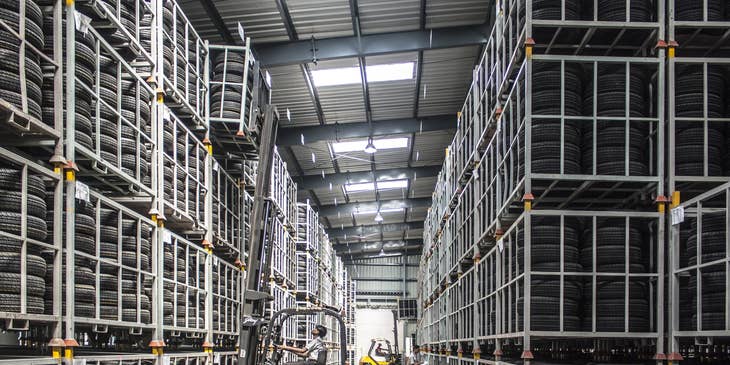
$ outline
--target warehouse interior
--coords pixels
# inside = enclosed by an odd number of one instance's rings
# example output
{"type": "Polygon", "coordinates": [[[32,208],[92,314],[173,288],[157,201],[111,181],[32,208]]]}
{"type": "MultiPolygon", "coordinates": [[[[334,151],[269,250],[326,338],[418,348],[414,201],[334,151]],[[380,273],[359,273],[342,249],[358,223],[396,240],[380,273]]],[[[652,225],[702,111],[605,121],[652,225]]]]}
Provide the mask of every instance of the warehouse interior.
{"type": "Polygon", "coordinates": [[[32,364],[145,365],[604,365],[721,365],[730,361],[730,1],[714,0],[2,0],[0,12],[0,365],[32,364]]]}

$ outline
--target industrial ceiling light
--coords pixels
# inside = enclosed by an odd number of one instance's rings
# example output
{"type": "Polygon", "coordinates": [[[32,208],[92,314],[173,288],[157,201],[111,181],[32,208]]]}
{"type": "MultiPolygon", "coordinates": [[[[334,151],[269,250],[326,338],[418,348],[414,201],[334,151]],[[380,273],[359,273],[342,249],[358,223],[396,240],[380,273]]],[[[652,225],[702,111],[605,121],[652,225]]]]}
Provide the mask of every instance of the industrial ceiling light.
{"type": "Polygon", "coordinates": [[[374,218],[374,221],[377,222],[382,222],[384,220],[380,212],[379,210],[374,218]]]}
{"type": "Polygon", "coordinates": [[[372,137],[368,137],[368,142],[364,149],[364,152],[369,154],[373,154],[377,152],[377,149],[373,143],[373,141],[372,137]]]}
{"type": "MultiPolygon", "coordinates": [[[[394,138],[388,138],[372,139],[372,143],[377,150],[383,150],[405,148],[409,147],[409,138],[405,137],[398,137],[394,138]]],[[[346,152],[359,152],[364,151],[364,149],[368,143],[368,139],[359,139],[357,140],[353,140],[341,142],[335,142],[331,144],[334,154],[346,152]]]]}

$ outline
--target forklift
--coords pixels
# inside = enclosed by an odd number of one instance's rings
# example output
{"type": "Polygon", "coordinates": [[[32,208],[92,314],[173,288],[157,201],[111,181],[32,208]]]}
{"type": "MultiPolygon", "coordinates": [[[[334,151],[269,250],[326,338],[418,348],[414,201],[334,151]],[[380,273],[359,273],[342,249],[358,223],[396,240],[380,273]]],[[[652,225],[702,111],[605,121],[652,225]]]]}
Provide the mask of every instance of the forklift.
{"type": "Polygon", "coordinates": [[[359,365],[402,365],[402,359],[399,351],[398,344],[397,317],[397,313],[394,309],[393,314],[393,325],[394,341],[392,347],[390,340],[383,338],[377,338],[371,339],[371,344],[369,348],[368,353],[359,360],[359,365]]]}
{"type": "MultiPolygon", "coordinates": [[[[272,203],[269,199],[270,175],[278,126],[279,114],[274,106],[268,105],[264,109],[260,143],[260,156],[257,173],[251,224],[249,254],[247,261],[242,313],[241,334],[239,338],[238,365],[278,365],[282,362],[283,352],[277,345],[283,345],[282,329],[285,322],[298,316],[321,315],[335,318],[340,327],[339,343],[340,365],[346,365],[347,356],[346,327],[337,308],[324,306],[301,308],[286,308],[272,314],[271,319],[266,319],[266,302],[272,300],[265,274],[270,270],[270,256],[268,245],[269,237],[272,237],[270,218],[275,214],[272,203]]],[[[327,351],[322,351],[315,365],[327,365],[327,351]]]]}

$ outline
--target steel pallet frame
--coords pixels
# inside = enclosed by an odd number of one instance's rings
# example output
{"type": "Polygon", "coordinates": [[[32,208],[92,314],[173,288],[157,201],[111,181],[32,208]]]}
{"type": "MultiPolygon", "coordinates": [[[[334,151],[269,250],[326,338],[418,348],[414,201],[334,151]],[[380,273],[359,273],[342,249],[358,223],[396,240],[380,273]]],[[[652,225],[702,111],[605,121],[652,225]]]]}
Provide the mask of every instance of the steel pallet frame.
{"type": "Polygon", "coordinates": [[[730,291],[726,280],[730,275],[730,238],[728,231],[730,224],[730,181],[677,205],[675,209],[682,210],[684,217],[671,222],[669,246],[669,308],[668,328],[670,335],[668,343],[669,353],[679,360],[684,356],[690,356],[689,349],[694,345],[703,346],[712,345],[712,339],[726,337],[730,332],[729,299],[730,291]],[[711,317],[708,322],[704,316],[721,313],[722,319],[711,317]],[[690,249],[688,243],[692,239],[695,243],[696,248],[690,249]],[[711,223],[718,223],[720,229],[712,228],[711,223]],[[690,285],[691,281],[695,281],[694,293],[690,285]],[[717,282],[719,278],[722,282],[718,287],[717,282]],[[703,290],[705,284],[709,291],[703,290]]]}
{"type": "Polygon", "coordinates": [[[668,19],[667,24],[668,44],[679,57],[728,57],[727,47],[730,36],[730,20],[726,14],[719,19],[709,16],[708,5],[712,0],[698,0],[702,13],[698,19],[689,19],[683,18],[677,9],[677,0],[667,0],[667,7],[668,19]]]}
{"type": "Polygon", "coordinates": [[[708,77],[710,73],[710,68],[725,68],[730,67],[730,58],[692,57],[670,57],[667,62],[668,118],[667,134],[669,146],[676,146],[678,142],[683,142],[678,137],[679,130],[694,128],[691,126],[700,125],[702,129],[701,143],[702,149],[702,173],[695,176],[683,175],[677,172],[678,157],[675,148],[668,148],[668,192],[679,195],[673,198],[689,198],[709,190],[730,180],[730,171],[721,166],[722,172],[711,171],[709,166],[711,158],[718,162],[722,163],[725,156],[710,156],[710,137],[707,132],[711,129],[723,131],[730,123],[730,118],[727,114],[722,116],[714,116],[714,111],[710,111],[709,86],[708,77]],[[703,85],[701,115],[684,117],[677,116],[680,108],[677,104],[677,94],[682,88],[678,81],[678,73],[684,68],[700,68],[703,85]]]}
{"type": "Polygon", "coordinates": [[[63,236],[60,228],[63,209],[63,176],[60,170],[36,162],[11,149],[0,147],[0,159],[7,167],[4,173],[4,183],[5,195],[12,191],[19,195],[16,199],[18,217],[9,219],[6,228],[0,234],[4,241],[5,251],[10,255],[17,254],[19,288],[17,294],[17,309],[8,308],[10,303],[0,312],[6,330],[29,330],[32,326],[47,326],[45,337],[57,340],[62,339],[62,309],[61,304],[62,290],[63,236]],[[44,285],[51,289],[50,308],[42,308],[39,314],[30,312],[28,273],[29,265],[29,255],[33,253],[43,253],[47,265],[45,279],[51,279],[44,285]],[[43,183],[43,187],[46,191],[46,209],[52,212],[52,226],[43,232],[42,238],[37,231],[29,235],[31,227],[28,221],[30,184],[30,179],[43,183]],[[17,242],[17,251],[10,245],[17,242]]]}
{"type": "Polygon", "coordinates": [[[271,96],[271,88],[270,81],[261,69],[260,63],[254,60],[251,53],[251,38],[245,38],[243,46],[232,46],[208,45],[209,52],[206,59],[207,69],[213,70],[213,75],[208,75],[210,88],[209,92],[213,90],[221,90],[218,95],[209,95],[209,103],[211,107],[208,111],[210,125],[219,141],[234,151],[249,154],[257,152],[258,141],[262,126],[261,110],[263,105],[270,104],[271,96]],[[222,57],[222,70],[217,69],[213,62],[220,62],[222,57]],[[239,104],[239,109],[235,111],[225,107],[239,104]],[[239,62],[244,69],[238,69],[239,62]],[[227,95],[226,90],[234,92],[227,95]],[[211,106],[218,105],[217,109],[211,106]]]}
{"type": "Polygon", "coordinates": [[[241,181],[234,178],[223,170],[220,164],[214,160],[212,169],[213,179],[211,186],[212,190],[213,207],[212,226],[215,247],[220,251],[222,246],[221,256],[228,256],[243,261],[244,242],[246,231],[245,226],[248,212],[244,194],[241,181]]]}

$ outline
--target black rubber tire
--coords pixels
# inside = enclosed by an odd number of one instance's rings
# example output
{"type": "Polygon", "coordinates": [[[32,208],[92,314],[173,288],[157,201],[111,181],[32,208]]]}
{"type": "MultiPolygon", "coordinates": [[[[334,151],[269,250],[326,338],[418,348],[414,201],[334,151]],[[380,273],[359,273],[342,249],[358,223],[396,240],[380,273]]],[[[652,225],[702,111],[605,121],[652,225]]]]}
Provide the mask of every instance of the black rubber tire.
{"type": "MultiPolygon", "coordinates": [[[[19,294],[0,293],[0,306],[3,312],[19,313],[21,310],[21,298],[19,294]]],[[[28,295],[26,298],[26,312],[30,314],[43,314],[45,310],[45,299],[41,296],[34,296],[28,295]]]]}
{"type": "MultiPolygon", "coordinates": [[[[562,5],[560,0],[533,0],[533,18],[543,20],[558,20],[562,19],[561,15],[562,11],[562,5]]],[[[565,20],[576,20],[580,19],[581,9],[581,5],[580,1],[572,0],[565,0],[565,20]]]]}
{"type": "MultiPolygon", "coordinates": [[[[703,15],[704,11],[703,6],[703,2],[692,0],[676,0],[675,7],[676,19],[682,21],[699,21],[703,20],[703,15]]],[[[708,12],[708,21],[720,21],[724,19],[722,10],[723,0],[708,0],[708,12]]]]}
{"type": "MultiPolygon", "coordinates": [[[[0,190],[0,210],[19,213],[21,212],[22,194],[16,191],[0,190]]],[[[27,213],[30,215],[41,218],[45,218],[47,208],[45,198],[30,194],[29,194],[27,196],[27,213]]]]}
{"type": "Polygon", "coordinates": [[[94,272],[91,268],[80,266],[76,266],[74,273],[74,279],[76,285],[85,285],[92,286],[95,284],[95,280],[96,276],[94,272]]]}
{"type": "MultiPolygon", "coordinates": [[[[22,175],[20,170],[12,168],[0,167],[0,186],[1,186],[8,190],[15,191],[21,191],[21,181],[22,175]]],[[[28,174],[27,187],[27,193],[45,199],[46,197],[46,189],[43,180],[38,176],[32,174],[28,174]]]]}
{"type": "MultiPolygon", "coordinates": [[[[20,294],[21,288],[21,273],[16,273],[0,272],[0,289],[0,293],[13,294],[20,294]]],[[[45,278],[28,274],[26,277],[26,291],[29,296],[43,297],[45,292],[45,278]]]]}
{"type": "MultiPolygon", "coordinates": [[[[14,253],[10,252],[0,252],[0,272],[7,273],[20,273],[20,269],[21,257],[19,252],[14,253]]],[[[46,262],[44,258],[40,256],[30,254],[26,254],[26,274],[34,276],[44,278],[46,274],[46,262]]]]}
{"type": "MultiPolygon", "coordinates": [[[[21,213],[0,211],[0,230],[12,234],[21,235],[21,213]]],[[[29,215],[26,216],[27,222],[27,237],[30,238],[41,241],[45,241],[47,234],[47,228],[45,219],[29,215]]]]}
{"type": "MultiPolygon", "coordinates": [[[[624,2],[620,2],[613,0],[598,0],[598,21],[626,21],[626,6],[624,2]]],[[[630,8],[630,22],[649,22],[653,20],[652,13],[654,8],[649,0],[632,0],[630,8]]]]}
{"type": "MultiPolygon", "coordinates": [[[[28,1],[26,4],[26,15],[29,20],[35,18],[36,21],[26,21],[25,37],[28,42],[39,49],[44,49],[44,39],[42,27],[42,22],[38,21],[37,16],[41,13],[39,8],[33,1],[28,1]]],[[[19,12],[17,6],[16,6],[15,10],[11,10],[3,6],[4,7],[0,7],[0,18],[8,25],[15,30],[18,31],[19,27],[19,12]]],[[[18,43],[18,39],[4,28],[3,27],[0,31],[3,35],[2,39],[6,42],[18,43]]]]}

